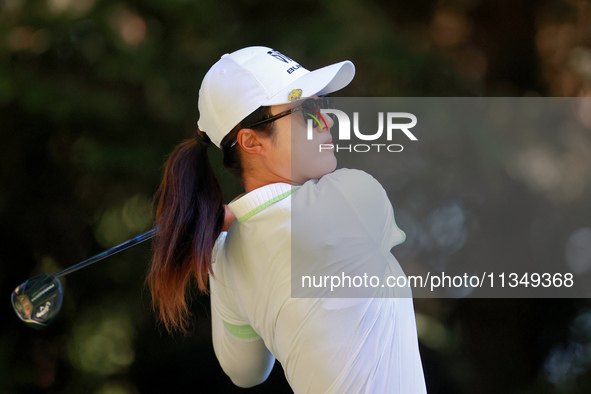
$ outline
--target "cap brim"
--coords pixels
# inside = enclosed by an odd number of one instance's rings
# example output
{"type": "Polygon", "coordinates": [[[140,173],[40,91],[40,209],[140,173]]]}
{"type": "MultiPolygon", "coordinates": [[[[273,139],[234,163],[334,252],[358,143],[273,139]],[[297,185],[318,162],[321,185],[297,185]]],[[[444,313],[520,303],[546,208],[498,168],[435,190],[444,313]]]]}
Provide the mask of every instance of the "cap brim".
{"type": "Polygon", "coordinates": [[[302,89],[302,97],[309,97],[315,95],[325,95],[339,90],[347,86],[352,80],[355,74],[355,65],[350,61],[344,61],[309,72],[291,83],[282,89],[276,94],[261,105],[265,106],[285,104],[290,102],[289,97],[290,93],[295,89],[302,89]]]}

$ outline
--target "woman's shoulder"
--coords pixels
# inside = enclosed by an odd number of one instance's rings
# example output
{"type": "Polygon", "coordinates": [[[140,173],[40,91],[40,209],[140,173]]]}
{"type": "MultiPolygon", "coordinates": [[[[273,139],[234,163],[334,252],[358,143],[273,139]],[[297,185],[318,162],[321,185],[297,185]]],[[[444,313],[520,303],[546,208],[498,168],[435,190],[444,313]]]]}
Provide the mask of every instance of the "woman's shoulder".
{"type": "Polygon", "coordinates": [[[307,182],[303,186],[294,196],[292,203],[293,212],[297,213],[296,217],[318,216],[325,219],[335,215],[342,218],[358,216],[374,221],[383,219],[391,208],[391,204],[386,192],[380,183],[372,175],[360,170],[343,168],[325,175],[319,179],[307,182]]]}
{"type": "Polygon", "coordinates": [[[377,183],[377,180],[371,175],[363,170],[347,168],[340,168],[331,173],[325,175],[321,178],[319,182],[329,180],[342,182],[355,183],[377,183]]]}
{"type": "Polygon", "coordinates": [[[317,182],[317,187],[326,191],[333,190],[338,193],[342,193],[350,199],[354,201],[359,199],[364,200],[373,197],[377,197],[384,198],[385,192],[381,184],[371,175],[361,170],[356,169],[342,168],[324,176],[317,182]]]}

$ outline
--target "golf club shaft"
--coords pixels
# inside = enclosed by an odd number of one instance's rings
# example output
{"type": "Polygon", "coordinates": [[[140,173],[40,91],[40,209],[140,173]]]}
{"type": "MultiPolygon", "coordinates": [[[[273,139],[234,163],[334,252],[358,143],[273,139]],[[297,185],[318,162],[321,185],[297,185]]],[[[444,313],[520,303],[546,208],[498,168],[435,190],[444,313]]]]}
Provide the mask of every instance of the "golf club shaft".
{"type": "Polygon", "coordinates": [[[131,239],[126,241],[103,252],[99,254],[89,258],[79,263],[65,269],[53,275],[58,278],[76,271],[92,264],[110,256],[150,239],[156,234],[157,228],[154,228],[131,239]]]}

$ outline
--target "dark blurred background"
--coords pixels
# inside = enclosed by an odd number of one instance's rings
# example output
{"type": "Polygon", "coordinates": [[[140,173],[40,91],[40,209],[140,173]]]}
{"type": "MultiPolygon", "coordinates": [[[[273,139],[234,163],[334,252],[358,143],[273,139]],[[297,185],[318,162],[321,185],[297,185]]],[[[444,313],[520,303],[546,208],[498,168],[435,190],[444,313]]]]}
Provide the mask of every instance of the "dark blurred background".
{"type": "MultiPolygon", "coordinates": [[[[282,2],[211,0],[126,1],[110,0],[0,0],[0,293],[5,301],[0,304],[0,393],[140,393],[239,392],[219,368],[211,347],[208,298],[193,294],[194,323],[190,335],[170,337],[155,322],[144,280],[150,256],[149,244],[139,246],[63,279],[65,301],[59,317],[46,331],[33,331],[18,320],[7,299],[15,287],[31,276],[64,268],[149,229],[153,216],[151,199],[159,183],[164,161],[173,147],[196,130],[198,88],[207,69],[224,53],[255,44],[273,47],[312,69],[350,58],[357,66],[356,80],[340,94],[348,96],[591,96],[591,3],[587,1],[482,0],[416,1],[342,0],[282,2]]],[[[422,157],[421,177],[410,182],[413,197],[394,207],[408,213],[400,224],[422,221],[425,231],[447,217],[434,214],[454,195],[462,201],[467,220],[477,217],[480,225],[460,247],[494,256],[515,234],[532,241],[522,245],[520,258],[534,260],[543,255],[565,260],[574,253],[583,263],[591,264],[591,128],[583,135],[525,133],[506,139],[473,138],[457,152],[444,152],[442,157],[422,157]],[[509,166],[498,166],[475,181],[464,179],[458,169],[493,157],[510,145],[524,153],[524,170],[512,172],[509,166]],[[497,210],[484,210],[471,191],[490,180],[495,183],[497,210]],[[443,196],[435,183],[426,182],[434,172],[452,177],[443,196]],[[507,221],[501,229],[486,226],[494,212],[506,212],[507,221]]],[[[429,393],[591,393],[591,304],[586,300],[572,299],[415,299],[425,374],[429,393]]],[[[410,236],[400,259],[440,258],[475,258],[466,252],[430,249],[410,236]]],[[[278,363],[267,383],[245,392],[290,392],[278,363]]],[[[228,201],[240,192],[237,182],[220,169],[228,201]]],[[[421,152],[437,151],[437,147],[425,147],[421,152]]],[[[215,151],[215,168],[222,168],[215,151]]]]}

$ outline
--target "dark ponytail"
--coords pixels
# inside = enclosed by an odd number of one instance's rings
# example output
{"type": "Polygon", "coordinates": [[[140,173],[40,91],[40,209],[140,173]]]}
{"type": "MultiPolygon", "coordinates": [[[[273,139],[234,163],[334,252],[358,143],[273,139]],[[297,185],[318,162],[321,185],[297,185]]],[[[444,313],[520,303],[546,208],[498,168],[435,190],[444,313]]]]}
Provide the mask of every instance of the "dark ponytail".
{"type": "MultiPolygon", "coordinates": [[[[222,192],[210,164],[207,151],[212,142],[205,133],[197,131],[195,137],[182,142],[172,153],[166,162],[163,179],[155,197],[157,202],[156,219],[157,233],[153,240],[153,254],[152,263],[147,276],[147,281],[152,297],[152,305],[169,333],[178,330],[186,333],[189,313],[186,297],[186,288],[193,276],[200,291],[208,293],[208,277],[212,270],[212,252],[215,242],[223,227],[225,213],[222,192]]],[[[242,178],[242,168],[239,151],[235,141],[241,128],[239,124],[221,141],[225,167],[236,176],[242,178]]],[[[256,123],[270,116],[270,107],[261,107],[242,121],[246,124],[256,123]]],[[[263,136],[273,138],[273,123],[266,123],[255,129],[263,136]]]]}
{"type": "Polygon", "coordinates": [[[207,151],[208,146],[211,142],[206,135],[200,134],[194,138],[186,140],[176,147],[166,162],[163,180],[156,194],[157,201],[156,224],[159,230],[153,241],[153,257],[147,280],[152,296],[152,303],[169,333],[175,330],[186,331],[187,319],[189,315],[185,292],[192,275],[196,279],[197,287],[203,292],[207,293],[207,281],[211,268],[212,249],[222,229],[224,217],[222,192],[209,162],[207,151]]]}

